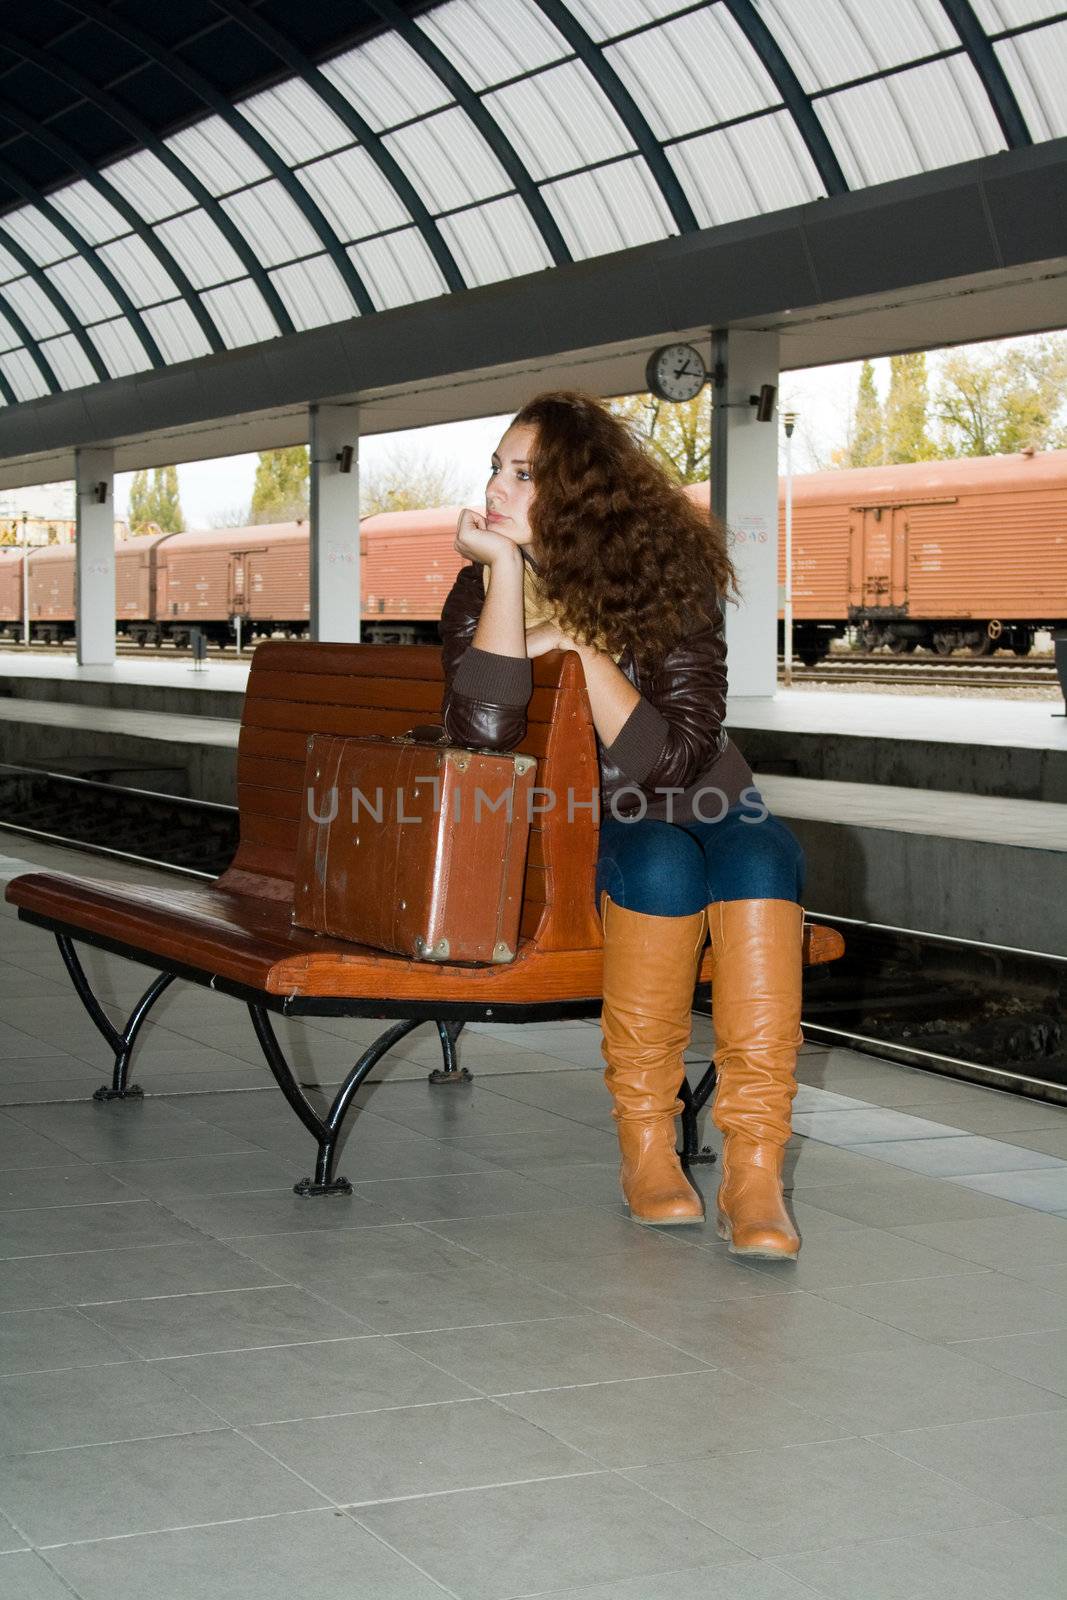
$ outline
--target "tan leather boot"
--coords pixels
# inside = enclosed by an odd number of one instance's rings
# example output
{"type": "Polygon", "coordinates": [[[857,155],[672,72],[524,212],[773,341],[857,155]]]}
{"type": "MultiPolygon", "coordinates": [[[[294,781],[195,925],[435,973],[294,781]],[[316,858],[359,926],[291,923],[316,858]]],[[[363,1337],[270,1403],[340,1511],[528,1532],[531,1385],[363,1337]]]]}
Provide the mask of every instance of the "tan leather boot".
{"type": "Polygon", "coordinates": [[[801,1241],[785,1206],[782,1185],[784,1150],[791,1133],[791,1103],[796,1091],[796,1053],[804,1038],[800,1030],[803,909],[793,901],[770,899],[716,902],[708,907],[712,952],[712,1004],[717,1082],[711,1118],[724,1135],[721,1180],[717,1198],[717,1231],[734,1255],[796,1260],[801,1241]]]}
{"type": "Polygon", "coordinates": [[[703,1222],[703,1202],[682,1171],[676,1149],[675,1118],[682,1106],[677,1094],[684,1074],[683,1055],[691,1036],[691,1010],[698,962],[705,940],[706,912],[680,917],[644,915],[616,905],[605,892],[599,904],[604,931],[602,1053],[607,1063],[604,1079],[613,1097],[621,1154],[620,1182],[634,1220],[645,1224],[674,1225],[703,1222]]]}

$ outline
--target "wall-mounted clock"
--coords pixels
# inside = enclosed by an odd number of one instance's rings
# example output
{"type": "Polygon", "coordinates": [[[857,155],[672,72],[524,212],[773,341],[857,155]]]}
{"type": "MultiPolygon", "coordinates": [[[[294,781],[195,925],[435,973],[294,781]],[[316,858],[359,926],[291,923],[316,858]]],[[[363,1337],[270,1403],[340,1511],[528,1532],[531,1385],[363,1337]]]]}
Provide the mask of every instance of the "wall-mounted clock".
{"type": "Polygon", "coordinates": [[[696,348],[686,343],[676,343],[659,347],[651,355],[646,366],[646,383],[649,391],[665,401],[682,402],[693,399],[701,390],[707,380],[707,373],[702,356],[696,348]]]}

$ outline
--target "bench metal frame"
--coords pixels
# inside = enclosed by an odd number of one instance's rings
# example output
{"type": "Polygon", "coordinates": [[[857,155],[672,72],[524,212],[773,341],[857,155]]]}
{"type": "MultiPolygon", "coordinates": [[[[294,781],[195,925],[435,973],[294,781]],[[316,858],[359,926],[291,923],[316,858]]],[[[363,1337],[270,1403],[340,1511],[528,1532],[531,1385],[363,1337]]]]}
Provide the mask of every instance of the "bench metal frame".
{"type": "MultiPolygon", "coordinates": [[[[111,1083],[96,1089],[92,1099],[99,1101],[144,1097],[141,1086],[129,1081],[130,1062],[140,1029],[157,1000],[177,977],[238,999],[246,1005],[267,1065],[290,1106],[318,1143],[315,1173],[294,1185],[294,1192],[303,1196],[353,1193],[351,1180],[335,1174],[338,1143],[354,1097],[373,1069],[394,1045],[424,1022],[436,1023],[444,1064],[428,1074],[431,1084],[454,1085],[472,1082],[471,1073],[459,1065],[455,1049],[464,1024],[477,1021],[530,1022],[584,1019],[601,1014],[601,997],[544,1002],[479,1004],[455,1002],[276,995],[240,983],[19,907],[19,919],[55,934],[63,962],[90,1017],[116,1056],[111,1083]],[[315,1109],[282,1052],[269,1013],[300,1019],[318,1016],[397,1018],[362,1052],[337,1091],[325,1117],[315,1109]],[[75,941],[159,970],[119,1031],[111,1021],[93,991],[75,947],[75,941]]],[[[712,1062],[694,1089],[685,1075],[679,1091],[682,1102],[682,1165],[715,1162],[714,1152],[699,1143],[698,1116],[714,1089],[716,1077],[712,1062]]],[[[710,984],[698,984],[694,998],[707,998],[710,984]]]]}

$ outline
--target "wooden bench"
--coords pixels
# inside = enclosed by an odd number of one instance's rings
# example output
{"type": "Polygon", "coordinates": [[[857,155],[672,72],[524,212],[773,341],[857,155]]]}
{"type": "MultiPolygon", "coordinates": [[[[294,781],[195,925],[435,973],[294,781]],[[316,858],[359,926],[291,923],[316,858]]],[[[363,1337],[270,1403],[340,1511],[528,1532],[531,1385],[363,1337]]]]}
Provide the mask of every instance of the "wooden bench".
{"type": "MultiPolygon", "coordinates": [[[[127,1077],[137,1034],[153,1004],[177,976],[243,1000],[269,1066],[285,1097],[319,1144],[315,1175],[294,1186],[299,1194],[352,1191],[334,1169],[340,1128],[358,1088],[389,1049],[422,1022],[436,1022],[444,1057],[433,1079],[454,1084],[470,1077],[457,1066],[455,1044],[465,1022],[526,1022],[595,1016],[600,1010],[602,938],[594,899],[598,825],[587,803],[599,787],[595,738],[582,671],[575,653],[554,653],[534,661],[534,684],[523,751],[539,758],[538,786],[560,797],[559,805],[534,818],[526,872],[519,950],[513,963],[476,968],[411,960],[294,929],[289,916],[308,734],[391,734],[439,719],[443,688],[440,654],[435,648],[265,642],[257,647],[249,677],[238,751],[239,848],[230,867],[212,884],[161,888],[38,871],[11,880],[6,892],[24,920],[55,932],[66,967],[94,1022],[116,1054],[112,1082],[95,1093],[101,1101],[142,1093],[127,1077]],[[344,1016],[396,1019],[360,1056],[322,1117],[305,1095],[280,1049],[270,1013],[293,1017],[344,1016]],[[74,946],[79,940],[159,970],[121,1032],[113,1026],[91,991],[74,946]],[[566,794],[577,801],[568,821],[566,794]]],[[[715,1084],[711,1066],[696,1087],[684,1085],[683,1157],[698,1160],[697,1116],[715,1084]]],[[[805,924],[805,964],[825,963],[843,953],[843,941],[835,929],[805,924]]],[[[709,955],[704,956],[696,993],[707,995],[709,955]]]]}

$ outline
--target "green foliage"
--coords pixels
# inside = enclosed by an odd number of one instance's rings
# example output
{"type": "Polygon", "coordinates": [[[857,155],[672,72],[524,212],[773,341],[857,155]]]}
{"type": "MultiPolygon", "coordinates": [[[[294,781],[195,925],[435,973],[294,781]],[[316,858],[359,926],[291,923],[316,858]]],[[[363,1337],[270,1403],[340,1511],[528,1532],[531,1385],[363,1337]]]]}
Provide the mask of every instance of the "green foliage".
{"type": "Polygon", "coordinates": [[[676,404],[665,402],[650,394],[640,394],[622,397],[610,402],[610,410],[631,425],[673,479],[680,484],[690,484],[707,480],[710,468],[710,408],[707,393],[703,391],[690,401],[676,404]]]}
{"type": "Polygon", "coordinates": [[[250,514],[250,524],[258,524],[306,519],[308,515],[308,492],[309,462],[307,445],[297,446],[260,453],[255,475],[250,514]]]}
{"type": "Polygon", "coordinates": [[[393,450],[377,463],[360,469],[360,516],[367,517],[382,513],[432,508],[454,504],[464,504],[469,498],[466,485],[454,465],[417,448],[393,450]]]}
{"type": "Polygon", "coordinates": [[[881,405],[875,384],[873,362],[865,360],[860,371],[851,437],[844,460],[841,464],[851,467],[870,467],[880,465],[885,461],[884,425],[881,405]]]}
{"type": "Polygon", "coordinates": [[[884,415],[885,461],[892,463],[914,462],[936,459],[940,452],[927,429],[927,409],[928,405],[926,357],[922,351],[890,357],[890,384],[884,415]]]}
{"type": "Polygon", "coordinates": [[[139,534],[153,531],[157,528],[164,532],[183,532],[185,526],[181,508],[176,466],[170,465],[149,470],[143,469],[135,473],[130,493],[128,518],[131,533],[139,534]]]}
{"type": "Polygon", "coordinates": [[[1041,450],[1067,447],[1067,338],[1061,335],[1048,335],[1013,342],[1006,348],[974,349],[963,347],[947,352],[940,365],[934,408],[941,428],[943,455],[974,456],[1016,452],[1027,447],[1041,450]]]}

